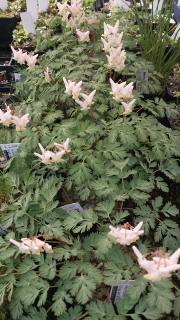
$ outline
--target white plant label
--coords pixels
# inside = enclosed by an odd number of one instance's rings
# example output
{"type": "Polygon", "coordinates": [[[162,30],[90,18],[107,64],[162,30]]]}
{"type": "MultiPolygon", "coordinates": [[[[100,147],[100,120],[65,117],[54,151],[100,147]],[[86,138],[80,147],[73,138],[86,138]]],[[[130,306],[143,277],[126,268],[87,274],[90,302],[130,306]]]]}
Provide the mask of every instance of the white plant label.
{"type": "Polygon", "coordinates": [[[110,298],[113,304],[115,304],[118,298],[123,298],[125,295],[128,289],[132,284],[133,286],[133,282],[136,280],[120,280],[122,281],[118,284],[115,283],[111,288],[110,294],[110,298]]]}
{"type": "Polygon", "coordinates": [[[82,214],[83,213],[83,209],[78,202],[70,204],[69,204],[59,207],[62,209],[68,213],[68,215],[71,211],[75,210],[82,214]]]}
{"type": "Polygon", "coordinates": [[[8,4],[7,0],[0,0],[0,9],[4,11],[7,10],[8,6],[8,4]]]}
{"type": "Polygon", "coordinates": [[[38,0],[39,6],[39,12],[46,12],[48,8],[48,0],[38,0]]]}
{"type": "Polygon", "coordinates": [[[24,12],[20,13],[20,15],[22,23],[24,30],[27,34],[33,34],[34,36],[35,32],[35,28],[31,13],[29,12],[24,12]]]}
{"type": "Polygon", "coordinates": [[[37,22],[36,21],[38,18],[38,11],[37,0],[26,0],[27,10],[27,11],[31,13],[33,21],[33,22],[37,22]]]}
{"type": "Polygon", "coordinates": [[[15,82],[19,82],[21,77],[21,74],[16,72],[14,74],[14,78],[15,82]]]}
{"type": "Polygon", "coordinates": [[[6,159],[7,160],[11,159],[16,153],[18,151],[20,143],[13,143],[9,144],[0,144],[0,146],[4,155],[6,159]]]}
{"type": "MultiPolygon", "coordinates": [[[[147,87],[148,85],[148,70],[146,69],[140,69],[138,73],[137,78],[143,80],[146,84],[147,87]]],[[[136,90],[141,93],[143,93],[143,91],[141,87],[136,83],[136,90]]]]}

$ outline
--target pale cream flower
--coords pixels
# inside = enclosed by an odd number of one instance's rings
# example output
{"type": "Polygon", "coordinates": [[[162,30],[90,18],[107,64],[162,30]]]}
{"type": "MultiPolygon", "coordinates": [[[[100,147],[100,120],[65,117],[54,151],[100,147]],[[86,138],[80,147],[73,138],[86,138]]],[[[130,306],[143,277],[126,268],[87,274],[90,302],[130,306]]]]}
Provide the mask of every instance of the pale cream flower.
{"type": "Polygon", "coordinates": [[[23,244],[27,245],[32,253],[37,255],[41,255],[39,254],[44,251],[41,246],[37,246],[37,245],[34,239],[33,240],[26,238],[22,238],[21,240],[23,244]]]}
{"type": "Polygon", "coordinates": [[[104,38],[101,37],[101,39],[104,45],[104,48],[103,48],[106,52],[109,51],[110,47],[110,46],[109,42],[106,42],[104,38]]]}
{"type": "Polygon", "coordinates": [[[23,64],[25,63],[25,59],[27,55],[27,52],[25,52],[23,53],[22,49],[15,50],[11,45],[11,49],[13,52],[13,59],[22,65],[23,64]]]}
{"type": "Polygon", "coordinates": [[[68,82],[65,77],[63,77],[63,81],[65,85],[66,89],[65,93],[69,95],[73,94],[72,93],[72,90],[75,84],[75,81],[68,80],[68,82]]]}
{"type": "Polygon", "coordinates": [[[119,102],[120,101],[127,98],[133,98],[132,92],[133,88],[133,82],[132,82],[127,85],[126,86],[126,82],[119,83],[115,83],[110,77],[111,89],[112,87],[112,92],[109,93],[112,94],[114,96],[113,99],[119,102]]]}
{"type": "Polygon", "coordinates": [[[47,67],[45,72],[44,73],[45,77],[45,81],[48,83],[52,82],[51,81],[49,74],[49,68],[47,67]]]}
{"type": "Polygon", "coordinates": [[[52,162],[62,162],[63,161],[62,158],[63,154],[64,156],[65,150],[63,150],[61,151],[56,153],[52,152],[51,155],[52,162]]]}
{"type": "Polygon", "coordinates": [[[82,109],[80,110],[85,110],[90,109],[90,106],[89,106],[87,101],[75,100],[81,107],[82,109]]]}
{"type": "Polygon", "coordinates": [[[79,31],[81,30],[76,29],[76,32],[79,38],[79,41],[82,42],[89,42],[90,40],[89,35],[89,31],[85,32],[79,31]]]}
{"type": "Polygon", "coordinates": [[[62,15],[68,10],[68,6],[67,1],[64,3],[57,2],[57,6],[59,11],[59,14],[62,15]]]}
{"type": "Polygon", "coordinates": [[[139,239],[139,235],[141,235],[145,232],[144,231],[139,229],[143,226],[143,222],[141,222],[134,228],[129,225],[130,224],[125,224],[125,225],[121,227],[115,228],[113,226],[109,226],[110,230],[111,230],[108,234],[116,238],[118,243],[119,243],[122,245],[129,245],[139,239]]]}
{"type": "Polygon", "coordinates": [[[65,142],[63,144],[59,144],[55,142],[54,143],[54,147],[55,145],[58,149],[62,150],[65,150],[66,153],[70,151],[69,149],[68,151],[69,143],[70,139],[68,137],[65,142]]]}
{"type": "Polygon", "coordinates": [[[48,164],[51,163],[52,157],[52,152],[48,150],[45,150],[41,144],[39,142],[38,144],[40,149],[42,153],[42,155],[38,153],[34,152],[34,154],[40,158],[44,164],[48,164]]]}
{"type": "Polygon", "coordinates": [[[78,98],[82,89],[81,85],[82,87],[82,80],[80,81],[77,83],[76,82],[72,89],[72,98],[75,100],[78,98]]]}
{"type": "Polygon", "coordinates": [[[28,114],[23,115],[21,118],[20,118],[16,116],[12,116],[12,118],[11,122],[15,124],[16,126],[16,131],[24,131],[28,122],[29,122],[28,116],[30,115],[28,114]]]}
{"type": "Polygon", "coordinates": [[[126,114],[132,112],[132,107],[134,103],[136,100],[137,99],[133,99],[132,101],[128,103],[122,102],[121,102],[124,108],[124,114],[126,114]]]}
{"type": "Polygon", "coordinates": [[[69,80],[67,81],[64,76],[63,79],[66,89],[65,93],[69,95],[72,95],[72,97],[74,100],[77,99],[80,93],[82,88],[81,89],[82,81],[80,81],[77,83],[74,81],[69,80]]]}
{"type": "Polygon", "coordinates": [[[4,125],[9,127],[10,124],[12,119],[11,110],[6,110],[8,111],[4,112],[0,109],[0,122],[4,124],[4,125]]]}
{"type": "Polygon", "coordinates": [[[144,277],[145,278],[152,281],[159,281],[163,278],[171,277],[171,272],[175,271],[179,269],[180,269],[180,264],[177,264],[180,254],[180,249],[179,249],[172,255],[172,259],[171,261],[171,257],[154,257],[153,260],[147,260],[135,246],[132,247],[132,248],[138,259],[139,265],[148,272],[144,277]],[[169,265],[167,262],[168,258],[169,260],[169,265]]]}
{"type": "Polygon", "coordinates": [[[106,37],[110,35],[117,35],[118,33],[119,25],[119,21],[118,19],[114,27],[108,24],[107,25],[104,21],[104,36],[106,37]]]}
{"type": "Polygon", "coordinates": [[[123,34],[123,32],[122,32],[118,35],[108,35],[107,38],[107,42],[111,45],[109,46],[117,47],[121,45],[122,38],[123,34]]]}
{"type": "Polygon", "coordinates": [[[34,55],[27,55],[25,58],[28,65],[28,69],[30,70],[34,70],[35,69],[35,65],[37,61],[38,54],[34,55]]]}
{"type": "Polygon", "coordinates": [[[22,243],[15,241],[17,240],[11,239],[10,238],[10,242],[17,246],[22,254],[23,253],[29,254],[30,252],[29,247],[21,242],[22,243]]]}
{"type": "Polygon", "coordinates": [[[93,104],[92,100],[93,100],[95,92],[97,91],[95,90],[93,91],[88,95],[81,93],[80,94],[84,99],[85,103],[86,101],[88,106],[89,106],[93,104]]]}

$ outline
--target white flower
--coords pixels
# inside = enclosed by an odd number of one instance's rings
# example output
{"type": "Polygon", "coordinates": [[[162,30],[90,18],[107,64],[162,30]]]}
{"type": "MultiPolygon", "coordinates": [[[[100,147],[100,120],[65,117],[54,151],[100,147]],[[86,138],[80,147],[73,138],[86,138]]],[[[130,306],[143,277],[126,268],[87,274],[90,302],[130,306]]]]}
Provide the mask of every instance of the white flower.
{"type": "Polygon", "coordinates": [[[69,80],[67,81],[65,77],[63,77],[63,81],[65,85],[66,89],[65,93],[69,95],[73,94],[72,93],[72,88],[74,87],[75,83],[75,81],[71,81],[69,80]]]}
{"type": "Polygon", "coordinates": [[[40,158],[44,164],[48,164],[51,163],[52,153],[51,151],[47,150],[44,149],[40,143],[38,143],[40,150],[41,148],[42,155],[41,155],[38,153],[34,152],[34,154],[40,158]]]}
{"type": "Polygon", "coordinates": [[[122,102],[121,102],[124,108],[124,114],[130,113],[132,110],[132,106],[136,100],[137,99],[133,99],[132,101],[128,103],[122,102]]]}
{"type": "Polygon", "coordinates": [[[53,162],[62,162],[63,161],[62,158],[63,154],[64,156],[65,150],[62,150],[62,151],[55,153],[51,152],[52,163],[53,162]]]}
{"type": "Polygon", "coordinates": [[[66,89],[65,93],[69,95],[73,94],[72,95],[72,97],[74,100],[77,99],[80,93],[81,89],[82,81],[80,81],[77,83],[74,81],[69,80],[67,81],[64,76],[63,79],[66,89]]]}
{"type": "Polygon", "coordinates": [[[125,64],[124,64],[126,57],[126,53],[123,49],[121,52],[122,45],[122,43],[118,48],[110,47],[108,51],[109,53],[109,57],[107,54],[106,56],[108,60],[109,64],[108,64],[110,68],[111,68],[118,72],[125,68],[125,64]]]}
{"type": "Polygon", "coordinates": [[[159,257],[153,257],[153,260],[157,263],[161,265],[171,266],[172,265],[177,264],[180,256],[180,248],[178,249],[170,256],[167,254],[166,255],[163,259],[159,257]]]}
{"type": "Polygon", "coordinates": [[[16,126],[16,131],[24,131],[28,122],[29,122],[28,116],[30,115],[28,114],[26,114],[20,118],[16,116],[12,116],[12,118],[11,122],[15,124],[16,126]]]}
{"type": "Polygon", "coordinates": [[[103,49],[107,52],[110,48],[110,44],[104,40],[105,39],[101,37],[101,39],[104,45],[104,48],[103,49]]]}
{"type": "Polygon", "coordinates": [[[47,67],[45,72],[44,73],[45,77],[45,81],[48,83],[52,82],[51,81],[51,80],[49,76],[49,68],[47,67]]]}
{"type": "Polygon", "coordinates": [[[85,110],[90,109],[90,106],[89,106],[87,101],[74,100],[81,106],[82,109],[80,110],[85,110]]]}
{"type": "Polygon", "coordinates": [[[17,246],[22,254],[23,253],[29,254],[30,252],[29,247],[26,245],[22,243],[20,243],[13,239],[10,239],[10,242],[17,246]]]}
{"type": "Polygon", "coordinates": [[[111,89],[112,87],[112,92],[109,92],[114,96],[114,100],[118,101],[118,102],[123,100],[124,99],[129,98],[133,98],[132,92],[133,88],[133,82],[132,82],[127,85],[126,86],[126,82],[119,83],[115,83],[110,77],[111,89]]]}
{"type": "Polygon", "coordinates": [[[39,254],[45,250],[48,253],[53,253],[52,246],[47,243],[44,241],[40,240],[37,238],[33,238],[32,240],[27,238],[22,238],[21,241],[28,246],[29,246],[29,248],[33,254],[41,255],[39,254]]]}
{"type": "Polygon", "coordinates": [[[115,35],[119,34],[118,33],[119,25],[119,20],[118,20],[115,25],[114,27],[108,24],[107,25],[104,21],[104,36],[106,37],[112,34],[115,35]]]}
{"type": "Polygon", "coordinates": [[[75,100],[78,98],[80,93],[82,89],[81,87],[82,83],[82,81],[79,81],[77,84],[76,82],[72,88],[72,98],[75,100]]]}
{"type": "Polygon", "coordinates": [[[78,100],[76,99],[75,101],[80,105],[82,109],[80,110],[85,110],[90,109],[90,106],[94,103],[92,102],[95,92],[97,91],[95,90],[93,91],[88,95],[82,93],[80,94],[84,99],[84,101],[78,100]]]}
{"type": "Polygon", "coordinates": [[[79,38],[79,41],[84,42],[89,42],[90,40],[89,35],[89,31],[85,32],[81,32],[80,30],[76,29],[76,32],[79,38]]]}
{"type": "Polygon", "coordinates": [[[141,222],[134,228],[132,227],[128,224],[126,224],[122,227],[114,228],[113,226],[109,226],[110,230],[111,230],[108,234],[117,238],[117,242],[121,244],[122,245],[129,245],[134,242],[138,239],[139,239],[139,235],[143,234],[144,232],[144,231],[139,229],[143,226],[143,222],[141,222]]]}
{"type": "Polygon", "coordinates": [[[60,16],[61,15],[65,14],[64,13],[68,8],[67,0],[66,2],[62,4],[63,3],[57,2],[57,6],[59,11],[60,16]]]}
{"type": "Polygon", "coordinates": [[[70,139],[68,137],[65,142],[63,144],[59,144],[55,142],[54,143],[54,147],[55,145],[58,149],[62,150],[65,150],[66,153],[69,152],[68,148],[70,139]]]}
{"type": "Polygon", "coordinates": [[[22,49],[18,49],[18,51],[16,50],[11,46],[11,48],[13,52],[13,59],[22,65],[23,64],[25,63],[26,55],[27,57],[27,52],[25,52],[23,53],[22,49]]]}
{"type": "Polygon", "coordinates": [[[172,256],[172,261],[170,256],[169,258],[168,255],[164,257],[154,257],[153,260],[147,260],[134,245],[133,247],[134,253],[135,253],[138,259],[139,265],[148,272],[144,277],[145,278],[149,280],[155,281],[159,281],[163,278],[166,278],[171,276],[171,272],[175,271],[179,269],[180,269],[180,264],[177,264],[180,254],[180,249],[177,250],[172,256]],[[169,260],[169,265],[167,262],[168,258],[169,260]]]}
{"type": "Polygon", "coordinates": [[[117,47],[121,45],[122,38],[123,34],[123,32],[120,32],[122,33],[117,36],[115,35],[108,35],[107,38],[107,42],[111,45],[109,46],[117,47]]]}
{"type": "Polygon", "coordinates": [[[6,110],[8,111],[4,112],[0,109],[0,122],[4,124],[5,126],[9,126],[11,122],[12,117],[11,112],[11,110],[6,110]]]}
{"type": "Polygon", "coordinates": [[[82,5],[81,1],[76,1],[72,3],[70,4],[72,5],[68,5],[68,8],[71,14],[71,15],[76,16],[84,9],[82,9],[82,5]]]}
{"type": "Polygon", "coordinates": [[[29,250],[34,254],[39,255],[41,254],[39,253],[44,251],[40,245],[37,245],[36,241],[33,238],[33,240],[26,238],[22,238],[21,240],[23,244],[27,245],[29,248],[29,250]]]}
{"type": "Polygon", "coordinates": [[[89,106],[94,103],[91,101],[93,100],[95,92],[97,91],[95,90],[93,91],[88,95],[81,93],[80,94],[84,99],[85,103],[86,101],[88,106],[89,106]]]}
{"type": "Polygon", "coordinates": [[[28,65],[28,69],[30,70],[34,70],[35,69],[35,65],[37,61],[38,54],[34,55],[27,55],[25,58],[28,65]]]}

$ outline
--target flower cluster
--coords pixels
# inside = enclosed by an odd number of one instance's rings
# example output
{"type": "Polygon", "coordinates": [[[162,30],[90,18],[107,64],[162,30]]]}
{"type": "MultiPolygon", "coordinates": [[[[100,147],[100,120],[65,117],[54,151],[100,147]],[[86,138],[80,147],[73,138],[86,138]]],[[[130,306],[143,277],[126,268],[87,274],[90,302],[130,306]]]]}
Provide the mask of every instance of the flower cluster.
{"type": "Polygon", "coordinates": [[[62,4],[62,3],[57,2],[58,10],[59,8],[59,13],[62,17],[62,20],[66,23],[66,27],[71,27],[76,28],[79,22],[79,20],[84,21],[85,21],[85,13],[82,7],[82,3],[81,0],[73,0],[72,2],[71,0],[71,5],[68,4],[66,0],[66,2],[62,4]]]}
{"type": "Polygon", "coordinates": [[[69,94],[67,95],[72,95],[72,98],[81,106],[81,110],[86,110],[90,108],[90,107],[93,103],[94,93],[95,95],[96,90],[92,91],[89,95],[82,93],[81,94],[82,86],[82,81],[78,82],[78,83],[74,81],[69,80],[67,81],[64,76],[63,79],[66,88],[65,93],[69,94]],[[78,99],[79,95],[83,97],[84,100],[82,101],[78,99]]]}
{"type": "Polygon", "coordinates": [[[104,50],[110,54],[106,55],[108,60],[108,66],[118,72],[125,68],[125,64],[124,64],[126,57],[126,53],[122,48],[122,42],[123,31],[120,35],[118,32],[119,26],[119,21],[117,21],[114,27],[108,24],[104,23],[104,35],[103,33],[104,38],[100,37],[104,45],[104,50]]]}
{"type": "Polygon", "coordinates": [[[171,274],[170,273],[179,269],[180,269],[180,264],[178,264],[178,260],[180,256],[180,248],[174,252],[171,256],[162,252],[156,252],[161,256],[157,257],[153,256],[152,260],[147,260],[135,246],[133,246],[133,250],[136,255],[138,259],[139,265],[148,272],[144,277],[145,278],[149,280],[155,281],[159,281],[163,278],[166,278],[171,276],[171,274]]]}
{"type": "Polygon", "coordinates": [[[18,62],[18,63],[22,65],[23,63],[24,65],[26,61],[27,62],[28,68],[29,70],[33,70],[35,69],[35,65],[37,61],[38,54],[34,55],[33,56],[30,52],[29,56],[26,51],[25,53],[22,49],[15,50],[11,45],[12,52],[13,50],[13,55],[14,55],[13,59],[18,62]]]}
{"type": "Polygon", "coordinates": [[[36,238],[31,239],[27,238],[23,238],[22,237],[21,242],[19,242],[13,239],[10,239],[10,242],[17,246],[19,249],[21,253],[25,253],[27,254],[32,253],[37,255],[41,255],[39,254],[44,251],[48,253],[53,253],[53,251],[51,245],[50,245],[44,241],[42,241],[36,238]]]}
{"type": "Polygon", "coordinates": [[[49,147],[43,148],[43,147],[39,142],[38,144],[40,149],[42,153],[43,154],[35,153],[37,152],[33,153],[42,160],[42,163],[47,164],[49,164],[53,162],[61,162],[63,161],[62,157],[64,154],[69,152],[68,148],[69,144],[69,137],[63,144],[59,144],[55,142],[54,142],[53,146],[60,150],[59,152],[53,152],[46,149],[49,147]]]}
{"type": "Polygon", "coordinates": [[[112,226],[109,226],[110,230],[111,230],[108,234],[116,238],[118,243],[119,243],[122,245],[129,245],[139,239],[139,235],[141,235],[145,232],[144,231],[139,229],[143,226],[143,222],[141,222],[134,228],[128,223],[126,223],[121,227],[116,228],[112,226]]]}
{"type": "Polygon", "coordinates": [[[21,131],[25,130],[26,126],[29,121],[28,117],[29,115],[30,114],[26,114],[21,117],[14,116],[10,113],[13,112],[8,108],[7,107],[7,111],[3,112],[4,111],[0,110],[0,122],[4,124],[4,126],[10,127],[8,126],[12,123],[16,125],[16,131],[21,131]]]}
{"type": "Polygon", "coordinates": [[[132,107],[136,99],[134,99],[128,103],[123,101],[124,99],[128,100],[127,99],[133,98],[132,89],[133,91],[133,82],[130,83],[126,85],[126,82],[116,83],[110,78],[110,81],[112,92],[109,92],[113,95],[113,99],[119,102],[121,101],[122,104],[124,108],[124,112],[125,114],[130,112],[132,111],[132,107]]]}

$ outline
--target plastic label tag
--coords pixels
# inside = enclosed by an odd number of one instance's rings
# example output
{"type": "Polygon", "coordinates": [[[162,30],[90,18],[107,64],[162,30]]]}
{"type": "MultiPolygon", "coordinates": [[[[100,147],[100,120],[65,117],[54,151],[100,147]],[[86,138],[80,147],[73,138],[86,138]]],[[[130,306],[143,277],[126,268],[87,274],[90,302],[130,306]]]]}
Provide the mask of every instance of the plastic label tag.
{"type": "Polygon", "coordinates": [[[15,82],[19,82],[21,77],[21,74],[16,72],[14,74],[14,78],[15,82]]]}
{"type": "Polygon", "coordinates": [[[1,0],[0,3],[0,9],[3,11],[7,10],[8,6],[8,4],[7,0],[1,0]]]}
{"type": "Polygon", "coordinates": [[[75,210],[82,214],[83,213],[83,209],[78,202],[70,204],[69,204],[59,207],[62,209],[68,213],[68,215],[71,211],[75,210]]]}
{"type": "Polygon", "coordinates": [[[20,15],[22,23],[24,30],[27,34],[33,34],[34,36],[35,32],[35,28],[32,16],[30,12],[24,12],[20,13],[20,15]]]}
{"type": "Polygon", "coordinates": [[[48,8],[48,0],[38,0],[39,8],[39,12],[46,12],[48,8]]]}
{"type": "MultiPolygon", "coordinates": [[[[143,80],[145,83],[147,87],[148,85],[148,70],[146,69],[140,69],[138,73],[140,74],[137,75],[137,79],[143,80]]],[[[143,91],[141,87],[137,82],[136,85],[136,90],[141,93],[143,93],[143,91]]]]}
{"type": "Polygon", "coordinates": [[[30,12],[32,17],[33,22],[36,22],[38,19],[38,11],[37,0],[26,0],[27,12],[30,12]]]}
{"type": "Polygon", "coordinates": [[[0,144],[0,146],[4,155],[6,159],[7,160],[11,159],[16,153],[18,151],[20,143],[14,143],[10,144],[0,144]]]}
{"type": "Polygon", "coordinates": [[[128,289],[132,284],[133,286],[133,282],[136,280],[120,280],[122,281],[118,284],[115,283],[111,288],[110,294],[110,298],[113,304],[115,304],[118,298],[123,298],[125,295],[128,289]]]}

